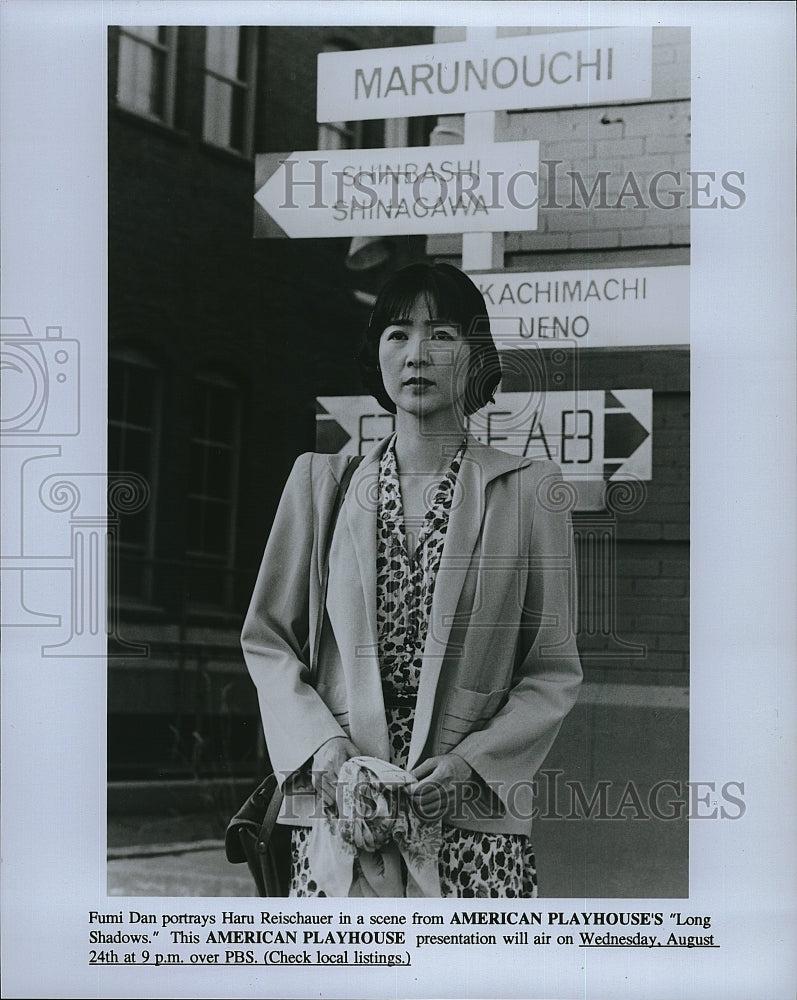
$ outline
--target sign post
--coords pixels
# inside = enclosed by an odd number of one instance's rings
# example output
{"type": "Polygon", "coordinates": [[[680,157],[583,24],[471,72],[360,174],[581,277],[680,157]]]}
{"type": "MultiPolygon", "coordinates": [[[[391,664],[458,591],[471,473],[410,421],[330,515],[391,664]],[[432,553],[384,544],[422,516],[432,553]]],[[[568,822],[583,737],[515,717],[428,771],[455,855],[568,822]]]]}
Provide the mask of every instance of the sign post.
{"type": "MultiPolygon", "coordinates": [[[[490,234],[474,231],[464,232],[462,243],[462,266],[465,271],[489,269],[496,266],[503,268],[503,233],[508,230],[495,230],[490,234]]],[[[495,110],[475,110],[464,113],[464,137],[466,142],[476,141],[491,144],[495,143],[495,110]]],[[[467,28],[467,43],[469,47],[481,43],[486,46],[494,43],[496,31],[494,28],[467,28]]],[[[534,229],[537,227],[536,213],[534,229]]]]}
{"type": "MultiPolygon", "coordinates": [[[[424,147],[266,154],[256,157],[255,236],[298,238],[361,237],[407,234],[462,233],[462,267],[483,290],[499,350],[506,355],[524,347],[620,347],[662,343],[688,343],[688,271],[687,267],[613,269],[536,274],[503,272],[504,232],[537,229],[539,141],[495,142],[496,110],[583,106],[651,97],[651,28],[607,28],[498,38],[496,28],[468,28],[465,42],[319,54],[317,120],[322,122],[448,114],[464,115],[462,142],[424,147]]],[[[494,409],[471,416],[469,429],[478,438],[507,451],[553,458],[578,488],[580,509],[602,509],[606,482],[651,478],[652,390],[579,391],[575,378],[573,391],[499,392],[494,409]]],[[[319,400],[318,450],[358,454],[370,443],[392,432],[392,418],[367,397],[325,397],[319,400]]]]}
{"type": "Polygon", "coordinates": [[[537,229],[539,143],[535,139],[517,142],[468,142],[464,145],[266,154],[258,156],[256,201],[270,219],[256,235],[302,238],[466,232],[521,231],[537,229]]]}

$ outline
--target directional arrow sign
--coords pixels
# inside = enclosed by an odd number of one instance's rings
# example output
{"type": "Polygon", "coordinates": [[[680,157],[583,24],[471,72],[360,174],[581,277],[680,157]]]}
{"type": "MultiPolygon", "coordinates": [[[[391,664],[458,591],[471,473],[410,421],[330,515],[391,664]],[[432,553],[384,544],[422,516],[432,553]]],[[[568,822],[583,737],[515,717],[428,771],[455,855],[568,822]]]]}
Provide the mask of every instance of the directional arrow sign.
{"type": "Polygon", "coordinates": [[[629,477],[645,480],[651,478],[652,458],[652,390],[608,390],[604,396],[604,477],[608,480],[620,480],[629,477]]]}
{"type": "MultiPolygon", "coordinates": [[[[604,481],[620,481],[625,479],[650,480],[652,476],[652,389],[606,391],[594,390],[576,393],[569,391],[497,393],[495,403],[471,416],[468,429],[477,439],[510,453],[552,459],[560,464],[564,477],[579,487],[579,509],[600,509],[604,481]]],[[[394,417],[382,410],[371,396],[320,397],[317,421],[317,449],[322,451],[356,455],[365,453],[376,441],[394,432],[394,417]]]]}
{"type": "Polygon", "coordinates": [[[316,434],[317,450],[323,453],[335,454],[342,451],[351,439],[351,435],[346,430],[344,426],[332,417],[321,403],[317,401],[316,408],[316,434]]]}
{"type": "Polygon", "coordinates": [[[255,200],[260,208],[260,223],[256,215],[255,235],[306,238],[535,230],[537,225],[539,142],[535,140],[515,142],[360,150],[309,151],[280,154],[262,154],[257,157],[255,200]]]}

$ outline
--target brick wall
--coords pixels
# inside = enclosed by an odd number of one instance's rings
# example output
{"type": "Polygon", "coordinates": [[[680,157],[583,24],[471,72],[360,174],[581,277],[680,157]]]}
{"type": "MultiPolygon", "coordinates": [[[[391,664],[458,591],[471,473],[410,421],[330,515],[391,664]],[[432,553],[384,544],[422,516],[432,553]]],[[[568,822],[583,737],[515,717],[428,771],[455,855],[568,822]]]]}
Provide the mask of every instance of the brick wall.
{"type": "MultiPolygon", "coordinates": [[[[632,247],[684,247],[689,245],[689,212],[688,208],[691,128],[689,28],[654,28],[652,45],[653,73],[652,98],[648,101],[610,104],[585,108],[530,110],[496,113],[495,141],[537,139],[540,143],[540,204],[538,230],[506,234],[507,268],[516,269],[512,257],[542,251],[563,252],[632,247]],[[651,180],[666,170],[674,172],[678,178],[660,176],[653,188],[659,202],[666,207],[658,207],[650,197],[651,180]],[[575,197],[575,205],[593,207],[591,211],[544,207],[549,203],[571,205],[575,197]],[[591,198],[590,194],[600,173],[609,175],[591,198]],[[612,209],[623,191],[622,212],[612,209]],[[582,189],[567,175],[577,173],[583,185],[582,189]],[[597,208],[604,190],[606,208],[597,208]],[[557,186],[552,192],[551,177],[557,186]],[[643,198],[638,197],[635,181],[643,198]]],[[[460,252],[461,237],[442,236],[429,239],[429,251],[446,256],[460,252]]],[[[436,29],[436,41],[454,41],[463,37],[463,30],[436,29]]],[[[450,130],[462,129],[462,116],[445,116],[439,121],[450,130]]],[[[542,33],[531,29],[504,29],[501,35],[542,33]]]]}
{"type": "MultiPolygon", "coordinates": [[[[653,392],[653,480],[646,484],[646,496],[638,511],[615,514],[616,550],[615,574],[616,608],[614,636],[582,635],[581,647],[588,679],[663,684],[688,684],[689,658],[689,398],[686,392],[653,392]],[[614,639],[644,647],[639,656],[630,656],[614,639]]],[[[576,514],[574,520],[577,532],[581,521],[589,516],[576,514]]]]}
{"type": "MultiPolygon", "coordinates": [[[[599,681],[687,685],[688,681],[689,599],[689,358],[687,349],[652,348],[616,350],[594,349],[580,350],[576,367],[569,370],[558,390],[568,391],[576,379],[581,390],[649,388],[653,394],[652,453],[652,478],[627,493],[619,483],[617,500],[608,504],[605,513],[575,512],[574,523],[579,550],[580,586],[580,647],[587,679],[599,681]],[[611,533],[612,549],[596,559],[590,545],[607,531],[611,533]]],[[[522,391],[527,388],[521,364],[504,378],[504,391],[522,391]]]]}

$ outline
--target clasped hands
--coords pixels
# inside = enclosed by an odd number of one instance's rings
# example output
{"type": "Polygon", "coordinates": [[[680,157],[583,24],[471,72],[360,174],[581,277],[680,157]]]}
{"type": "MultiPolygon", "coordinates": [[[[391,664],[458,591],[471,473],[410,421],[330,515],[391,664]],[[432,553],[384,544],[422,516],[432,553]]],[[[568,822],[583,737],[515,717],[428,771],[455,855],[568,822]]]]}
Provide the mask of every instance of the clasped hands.
{"type": "MultiPolygon", "coordinates": [[[[473,775],[472,769],[463,758],[455,753],[448,753],[429,758],[410,771],[416,781],[403,789],[410,797],[413,808],[418,816],[425,819],[439,818],[458,793],[462,786],[468,783],[473,775]]],[[[325,812],[335,816],[337,806],[337,786],[339,772],[345,762],[360,753],[356,746],[345,737],[335,737],[324,743],[314,755],[312,767],[312,779],[316,795],[320,798],[325,812]]]]}

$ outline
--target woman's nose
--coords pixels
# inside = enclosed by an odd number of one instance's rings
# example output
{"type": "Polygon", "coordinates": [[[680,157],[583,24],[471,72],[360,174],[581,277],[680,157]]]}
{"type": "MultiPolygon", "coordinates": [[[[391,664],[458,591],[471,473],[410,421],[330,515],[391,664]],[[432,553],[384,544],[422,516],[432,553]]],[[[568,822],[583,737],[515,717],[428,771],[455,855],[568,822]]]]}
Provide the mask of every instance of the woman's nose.
{"type": "Polygon", "coordinates": [[[411,342],[411,348],[408,353],[407,364],[410,366],[426,366],[429,362],[429,342],[427,337],[425,335],[414,338],[411,342]]]}

